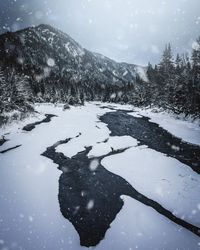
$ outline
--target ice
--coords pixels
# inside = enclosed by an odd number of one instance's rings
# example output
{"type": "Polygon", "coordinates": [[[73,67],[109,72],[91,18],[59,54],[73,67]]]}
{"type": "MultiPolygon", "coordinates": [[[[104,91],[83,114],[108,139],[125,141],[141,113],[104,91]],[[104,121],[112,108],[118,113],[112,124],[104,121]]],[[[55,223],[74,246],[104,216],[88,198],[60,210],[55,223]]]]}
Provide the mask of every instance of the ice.
{"type": "Polygon", "coordinates": [[[89,153],[88,156],[91,157],[96,157],[108,154],[109,153],[113,150],[117,150],[126,148],[136,146],[137,144],[137,140],[132,138],[133,137],[128,136],[124,136],[120,137],[114,136],[116,137],[110,137],[107,142],[97,143],[99,144],[94,145],[92,149],[89,153]]]}
{"type": "Polygon", "coordinates": [[[197,206],[200,200],[199,196],[200,190],[200,178],[198,174],[194,172],[187,166],[172,158],[166,156],[151,149],[143,147],[134,147],[121,154],[105,158],[102,162],[103,166],[110,171],[126,179],[136,190],[159,203],[171,211],[176,211],[177,215],[180,217],[184,215],[187,221],[200,226],[200,211],[195,215],[190,212],[198,207],[197,206]]]}
{"type": "MultiPolygon", "coordinates": [[[[129,136],[111,136],[106,124],[101,123],[98,117],[108,112],[115,112],[110,108],[129,110],[134,110],[131,105],[104,104],[93,102],[81,107],[72,107],[68,110],[63,111],[63,104],[38,104],[34,107],[39,113],[16,123],[12,123],[2,128],[0,134],[10,140],[1,146],[2,150],[19,144],[23,146],[6,154],[0,154],[0,164],[1,168],[0,183],[1,192],[0,197],[1,208],[0,217],[1,229],[0,248],[7,247],[11,249],[12,242],[17,242],[19,249],[44,249],[70,249],[75,250],[88,249],[80,246],[79,237],[71,223],[63,217],[60,211],[58,200],[59,177],[62,173],[51,160],[40,155],[49,147],[60,140],[72,138],[70,142],[59,146],[56,150],[63,153],[70,158],[87,147],[92,147],[88,156],[94,158],[90,165],[91,171],[95,171],[99,163],[94,159],[96,157],[107,154],[113,150],[129,148],[126,152],[105,158],[101,163],[108,170],[122,177],[141,193],[157,201],[178,216],[200,227],[200,182],[199,175],[195,173],[187,166],[174,159],[143,146],[138,146],[137,140],[129,136]],[[43,119],[47,113],[57,115],[48,123],[38,125],[30,132],[21,131],[24,125],[43,119]],[[108,107],[102,110],[103,105],[108,107]]],[[[95,249],[97,250],[112,249],[120,250],[125,249],[190,249],[195,250],[199,248],[199,238],[181,227],[170,221],[150,208],[129,197],[123,196],[125,204],[113,222],[105,237],[95,249]]],[[[163,126],[176,135],[186,134],[185,139],[194,140],[199,128],[190,122],[178,120],[169,115],[169,120],[172,126],[168,128],[166,122],[168,115],[149,113],[148,115],[159,123],[163,122],[163,126]],[[160,117],[166,118],[165,123],[160,117]]],[[[89,209],[95,209],[95,197],[87,197],[87,190],[82,190],[81,195],[88,198],[88,203],[84,205],[89,209]]],[[[135,112],[140,116],[145,114],[142,109],[135,112]]],[[[61,171],[68,173],[67,166],[61,171]]]]}
{"type": "Polygon", "coordinates": [[[152,209],[127,196],[122,196],[125,203],[123,209],[120,211],[115,220],[111,225],[111,229],[107,231],[106,238],[95,249],[99,250],[110,249],[120,250],[123,249],[143,249],[147,250],[164,249],[191,249],[198,250],[199,244],[199,239],[195,236],[173,223],[156,212],[152,209]]]}
{"type": "Polygon", "coordinates": [[[146,109],[134,108],[135,112],[133,113],[129,113],[129,114],[137,117],[138,115],[142,115],[150,118],[152,122],[156,123],[160,126],[168,131],[172,134],[182,139],[187,142],[195,144],[200,145],[200,121],[198,120],[194,121],[191,119],[186,119],[180,116],[175,116],[174,114],[165,112],[159,112],[159,110],[155,113],[153,109],[146,109]]]}
{"type": "Polygon", "coordinates": [[[80,132],[81,135],[78,137],[72,140],[68,143],[67,144],[58,146],[56,150],[57,152],[61,152],[65,155],[69,157],[71,157],[75,155],[79,152],[84,151],[86,146],[91,146],[95,144],[99,141],[103,141],[109,137],[109,131],[105,124],[101,123],[98,119],[97,116],[106,112],[106,110],[101,109],[95,110],[95,106],[91,105],[87,107],[91,107],[90,112],[88,109],[80,108],[78,109],[82,112],[69,112],[69,120],[71,120],[75,122],[67,125],[66,123],[66,131],[72,131],[75,129],[77,132],[77,136],[80,132]],[[97,111],[97,115],[95,112],[93,111],[97,111]]]}

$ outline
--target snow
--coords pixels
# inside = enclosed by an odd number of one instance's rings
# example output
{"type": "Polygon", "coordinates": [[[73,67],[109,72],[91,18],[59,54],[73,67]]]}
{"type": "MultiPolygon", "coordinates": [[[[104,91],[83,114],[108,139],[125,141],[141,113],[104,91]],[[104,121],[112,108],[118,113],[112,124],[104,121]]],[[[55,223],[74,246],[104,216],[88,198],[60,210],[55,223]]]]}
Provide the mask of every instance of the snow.
{"type": "Polygon", "coordinates": [[[91,161],[90,166],[89,166],[91,171],[95,171],[98,167],[99,163],[99,161],[95,159],[91,161]]]}
{"type": "MultiPolygon", "coordinates": [[[[190,168],[176,160],[143,146],[138,146],[137,140],[128,136],[116,137],[111,137],[110,132],[106,125],[99,121],[99,117],[107,112],[115,112],[111,108],[127,109],[133,110],[132,106],[126,105],[103,104],[97,103],[88,103],[83,107],[72,107],[64,112],[62,103],[58,105],[48,104],[38,104],[34,107],[39,113],[25,119],[1,128],[0,135],[4,135],[8,141],[0,147],[3,150],[22,143],[21,147],[4,154],[0,155],[1,168],[0,183],[1,192],[0,197],[0,219],[1,227],[0,248],[6,248],[11,249],[15,242],[18,249],[46,249],[70,249],[75,250],[88,249],[80,246],[78,234],[70,222],[61,216],[58,200],[58,182],[61,172],[51,160],[41,155],[47,148],[56,142],[68,138],[73,138],[69,143],[58,146],[56,150],[70,157],[85,149],[86,146],[93,146],[88,155],[90,157],[96,157],[107,154],[114,149],[130,148],[122,154],[106,157],[101,164],[110,171],[123,177],[135,188],[146,196],[155,200],[177,215],[194,224],[200,226],[200,178],[190,168]],[[30,132],[21,131],[24,125],[43,119],[47,113],[57,115],[48,123],[40,124],[30,132]],[[101,106],[109,106],[105,109],[101,109],[101,106]]],[[[108,249],[181,249],[199,249],[199,238],[190,232],[170,221],[150,208],[129,197],[123,196],[125,204],[113,222],[105,237],[95,249],[99,250],[108,249]]],[[[167,120],[169,116],[171,126],[170,131],[189,140],[197,133],[197,125],[186,121],[181,121],[165,114],[159,115],[167,120]],[[185,131],[186,135],[180,133],[185,131]]],[[[88,210],[95,208],[95,199],[90,199],[87,205],[88,210]]],[[[91,171],[95,171],[99,164],[95,159],[90,166],[91,171]]],[[[158,114],[148,113],[152,119],[162,122],[158,114]]],[[[144,115],[144,111],[136,110],[137,115],[144,115]]],[[[162,126],[167,127],[167,123],[163,122],[162,126]]],[[[86,195],[83,190],[82,195],[86,195]]]]}
{"type": "Polygon", "coordinates": [[[137,73],[144,82],[148,82],[148,80],[145,68],[137,66],[136,67],[136,71],[137,73]]]}
{"type": "Polygon", "coordinates": [[[74,123],[70,123],[66,124],[66,131],[71,131],[76,130],[77,132],[76,136],[80,133],[82,134],[78,137],[70,141],[69,143],[58,146],[56,149],[57,152],[61,152],[65,155],[69,157],[71,157],[75,155],[79,152],[84,150],[86,146],[91,146],[95,144],[93,143],[100,142],[101,142],[108,138],[109,136],[110,131],[107,129],[106,125],[102,123],[98,120],[97,116],[106,113],[106,110],[101,109],[97,109],[94,105],[89,105],[90,112],[88,109],[80,108],[81,112],[78,113],[69,111],[69,120],[74,121],[74,123]],[[95,142],[95,139],[99,141],[95,142]],[[97,111],[98,110],[97,114],[95,111],[97,111]],[[95,124],[96,121],[96,126],[95,124]]]}
{"type": "Polygon", "coordinates": [[[135,108],[133,113],[128,113],[136,117],[142,115],[150,118],[152,122],[156,123],[161,127],[165,129],[175,136],[180,138],[185,141],[190,143],[200,145],[200,121],[198,120],[194,121],[190,119],[187,119],[187,120],[182,117],[176,117],[174,114],[165,112],[155,112],[151,109],[147,109],[135,108]]]}
{"type": "Polygon", "coordinates": [[[108,154],[109,153],[113,150],[111,149],[115,150],[124,149],[124,148],[133,147],[137,145],[137,140],[132,138],[133,137],[128,136],[124,136],[120,137],[116,136],[114,137],[110,137],[107,142],[103,143],[105,142],[99,143],[94,145],[92,149],[89,153],[88,156],[91,157],[96,157],[108,154]]]}
{"type": "Polygon", "coordinates": [[[199,45],[195,40],[192,44],[192,49],[197,50],[199,49],[199,45]]]}
{"type": "MultiPolygon", "coordinates": [[[[5,113],[4,113],[6,117],[10,118],[9,119],[8,123],[3,125],[0,129],[0,137],[1,137],[6,134],[12,134],[12,136],[15,134],[19,133],[22,128],[27,124],[37,122],[35,121],[41,120],[45,118],[45,115],[41,113],[41,114],[32,113],[31,115],[26,117],[25,119],[21,120],[20,119],[14,120],[11,118],[14,116],[20,117],[20,112],[18,111],[11,111],[13,112],[5,113]]],[[[8,136],[7,137],[8,139],[8,136]]]]}
{"type": "Polygon", "coordinates": [[[100,244],[96,249],[100,250],[109,249],[121,250],[122,249],[132,250],[137,249],[153,250],[168,249],[191,249],[197,250],[199,246],[198,238],[194,236],[190,233],[169,221],[165,218],[154,211],[153,209],[149,208],[135,200],[131,199],[132,198],[126,196],[122,196],[125,203],[123,209],[120,211],[115,220],[111,225],[111,229],[107,231],[106,239],[100,243],[100,244]],[[109,239],[113,239],[110,242],[109,239]]]}
{"type": "Polygon", "coordinates": [[[126,152],[117,155],[104,158],[102,162],[103,166],[108,170],[126,179],[136,190],[159,203],[169,210],[175,213],[178,217],[182,218],[200,227],[200,212],[194,215],[190,212],[198,207],[200,200],[199,196],[200,190],[200,178],[198,174],[194,172],[187,166],[172,158],[166,156],[153,150],[143,146],[128,149],[126,152]]]}
{"type": "Polygon", "coordinates": [[[93,209],[94,205],[94,200],[90,200],[87,205],[87,209],[89,210],[93,209]]]}
{"type": "Polygon", "coordinates": [[[76,47],[69,42],[65,44],[65,49],[74,57],[80,56],[84,56],[85,54],[84,49],[83,49],[80,47],[76,47]]]}
{"type": "Polygon", "coordinates": [[[123,76],[125,76],[129,73],[128,72],[126,69],[123,74],[123,76]]]}
{"type": "Polygon", "coordinates": [[[55,66],[55,60],[52,58],[48,58],[47,63],[49,67],[51,67],[55,66]]]}

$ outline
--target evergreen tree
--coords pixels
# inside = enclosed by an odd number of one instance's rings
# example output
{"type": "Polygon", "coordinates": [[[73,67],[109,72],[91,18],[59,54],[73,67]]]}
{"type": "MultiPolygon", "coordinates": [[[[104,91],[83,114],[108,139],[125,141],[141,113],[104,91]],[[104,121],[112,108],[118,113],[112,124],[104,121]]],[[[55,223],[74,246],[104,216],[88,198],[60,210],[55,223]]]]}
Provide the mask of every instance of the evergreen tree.
{"type": "Polygon", "coordinates": [[[200,36],[196,41],[194,45],[194,47],[192,53],[192,104],[195,108],[195,112],[199,112],[200,110],[200,36]]]}
{"type": "Polygon", "coordinates": [[[165,76],[166,77],[170,78],[172,71],[173,73],[174,67],[173,57],[172,53],[171,44],[167,44],[163,53],[161,62],[160,63],[160,69],[165,76]]]}
{"type": "Polygon", "coordinates": [[[183,112],[187,115],[188,114],[193,114],[200,115],[200,38],[198,38],[193,49],[191,58],[186,54],[183,55],[177,54],[174,62],[171,46],[170,44],[166,45],[165,49],[163,53],[162,58],[160,63],[154,67],[149,63],[147,69],[147,73],[149,81],[148,88],[149,93],[151,93],[151,101],[153,105],[165,108],[171,109],[175,112],[183,112]]]}

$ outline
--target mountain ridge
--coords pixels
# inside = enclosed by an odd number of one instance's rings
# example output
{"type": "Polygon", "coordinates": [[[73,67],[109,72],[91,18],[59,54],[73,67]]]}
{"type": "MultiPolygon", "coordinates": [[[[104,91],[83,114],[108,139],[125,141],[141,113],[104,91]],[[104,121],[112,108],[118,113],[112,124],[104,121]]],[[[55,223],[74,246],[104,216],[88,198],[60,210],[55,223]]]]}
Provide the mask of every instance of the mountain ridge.
{"type": "MultiPolygon", "coordinates": [[[[0,35],[0,69],[8,83],[17,81],[11,78],[11,74],[13,78],[18,78],[23,79],[18,81],[22,81],[23,85],[20,89],[21,93],[21,97],[33,101],[48,101],[53,102],[61,101],[68,102],[72,99],[71,103],[81,103],[85,100],[94,100],[124,102],[129,102],[131,98],[129,96],[134,94],[141,84],[148,81],[145,72],[146,68],[124,62],[120,63],[101,54],[92,52],[84,48],[67,34],[47,24],[42,24],[38,26],[26,28],[15,32],[8,32],[0,35]],[[23,97],[23,93],[22,89],[28,90],[29,94],[23,97]]],[[[18,85],[14,84],[17,93],[18,91],[18,85]]]]}
{"type": "MultiPolygon", "coordinates": [[[[58,51],[60,49],[66,49],[70,53],[72,53],[72,56],[77,57],[85,56],[85,54],[89,54],[89,55],[93,61],[96,58],[102,65],[102,60],[105,63],[113,64],[115,69],[120,67],[125,69],[125,71],[127,67],[134,78],[137,73],[137,68],[145,69],[145,67],[134,65],[136,64],[131,64],[124,62],[118,62],[103,55],[99,53],[92,52],[84,48],[71,37],[65,33],[49,25],[45,24],[40,25],[35,27],[31,27],[14,32],[8,32],[0,35],[0,53],[1,57],[0,62],[5,59],[9,59],[8,54],[12,54],[12,50],[20,46],[21,41],[21,53],[23,54],[23,46],[24,42],[28,46],[34,46],[31,41],[27,41],[29,36],[34,40],[38,39],[38,42],[41,42],[40,46],[45,44],[47,47],[58,51]],[[60,40],[62,40],[62,44],[57,44],[55,49],[53,38],[54,36],[58,41],[58,35],[60,40]],[[17,46],[14,42],[14,46],[12,47],[13,40],[18,42],[17,46]],[[5,50],[9,52],[5,54],[5,50]],[[74,48],[77,51],[73,51],[74,48]],[[44,36],[47,32],[46,37],[44,36]],[[49,44],[46,43],[49,42],[49,44]]],[[[127,81],[131,81],[135,80],[130,78],[128,79],[126,78],[124,72],[122,75],[118,74],[118,77],[123,75],[122,79],[127,81]]],[[[66,51],[62,54],[66,55],[66,51]]],[[[16,56],[20,57],[20,53],[16,56]]],[[[24,58],[28,55],[24,54],[24,58]]],[[[61,58],[66,60],[67,58],[61,58]]]]}

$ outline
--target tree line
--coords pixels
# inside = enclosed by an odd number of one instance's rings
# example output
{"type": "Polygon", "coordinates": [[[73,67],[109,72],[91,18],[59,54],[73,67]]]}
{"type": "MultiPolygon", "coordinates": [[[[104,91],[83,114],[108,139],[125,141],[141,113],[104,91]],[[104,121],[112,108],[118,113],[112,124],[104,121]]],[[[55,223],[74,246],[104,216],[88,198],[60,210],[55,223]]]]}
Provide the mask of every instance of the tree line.
{"type": "Polygon", "coordinates": [[[200,36],[193,45],[191,56],[187,54],[177,54],[174,58],[172,51],[171,44],[166,45],[165,49],[162,56],[160,63],[153,66],[150,62],[147,69],[147,73],[149,80],[148,88],[149,96],[149,104],[167,109],[170,109],[177,113],[181,113],[197,115],[199,116],[200,112],[200,36]]]}
{"type": "Polygon", "coordinates": [[[98,82],[91,82],[91,79],[84,79],[80,82],[76,82],[73,77],[68,74],[61,76],[59,71],[57,76],[52,73],[38,80],[36,74],[28,75],[19,71],[14,67],[9,67],[2,69],[0,64],[0,113],[11,111],[16,109],[22,111],[31,109],[31,103],[38,102],[50,102],[54,103],[59,102],[67,103],[71,105],[79,104],[83,105],[85,101],[91,101],[96,100],[104,102],[129,103],[136,106],[151,107],[156,107],[171,110],[176,113],[183,113],[187,115],[191,115],[200,116],[200,36],[194,44],[191,55],[185,54],[173,56],[171,45],[167,44],[164,50],[160,63],[153,65],[149,63],[147,69],[148,82],[146,82],[137,76],[134,82],[117,84],[104,84],[100,78],[98,82]]]}

